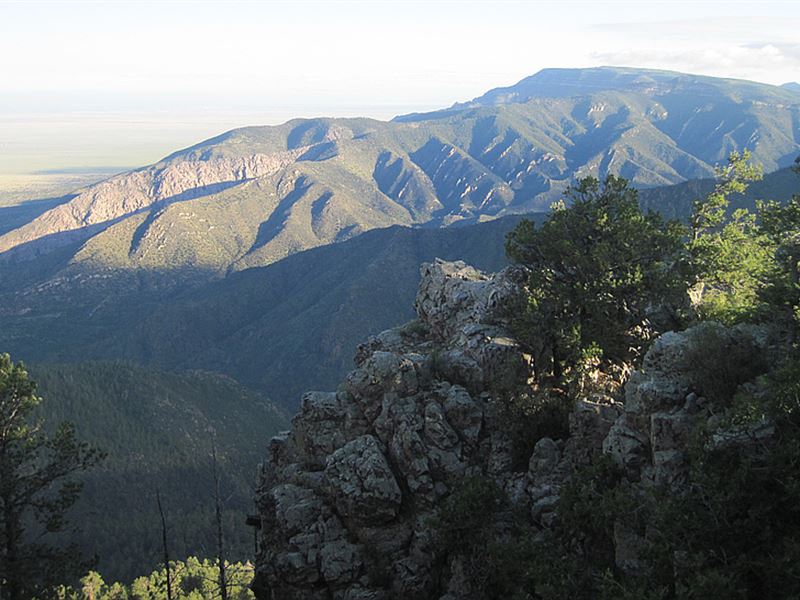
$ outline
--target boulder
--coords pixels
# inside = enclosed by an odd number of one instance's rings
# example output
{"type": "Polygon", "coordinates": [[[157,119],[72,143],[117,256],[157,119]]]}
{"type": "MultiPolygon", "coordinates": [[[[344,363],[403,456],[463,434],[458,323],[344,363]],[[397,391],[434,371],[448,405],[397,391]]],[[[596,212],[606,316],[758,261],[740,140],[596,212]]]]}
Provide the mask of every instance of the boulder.
{"type": "Polygon", "coordinates": [[[338,513],[343,518],[367,524],[383,523],[391,520],[397,516],[402,499],[401,490],[387,461],[381,451],[377,439],[370,435],[365,435],[349,442],[328,457],[325,468],[325,476],[328,487],[327,492],[338,513]]]}

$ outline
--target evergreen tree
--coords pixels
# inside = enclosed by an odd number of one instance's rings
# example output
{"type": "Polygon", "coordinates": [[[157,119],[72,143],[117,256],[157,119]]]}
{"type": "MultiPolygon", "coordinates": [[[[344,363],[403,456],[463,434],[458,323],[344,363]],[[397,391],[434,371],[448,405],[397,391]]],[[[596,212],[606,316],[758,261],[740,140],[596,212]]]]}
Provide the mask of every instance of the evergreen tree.
{"type": "MultiPolygon", "coordinates": [[[[796,343],[800,324],[800,194],[795,194],[788,203],[783,204],[773,201],[759,203],[759,213],[761,232],[773,243],[775,268],[771,272],[767,283],[760,292],[760,296],[769,307],[775,310],[773,316],[786,327],[789,333],[789,342],[796,343]]],[[[800,176],[800,156],[795,161],[794,171],[800,176]]]]}
{"type": "Polygon", "coordinates": [[[0,356],[0,599],[15,600],[33,597],[77,574],[82,567],[77,549],[52,539],[65,530],[67,512],[79,496],[81,485],[70,477],[94,466],[102,458],[102,453],[77,439],[73,425],[66,423],[59,425],[51,435],[45,432],[42,423],[34,418],[34,412],[41,400],[35,393],[35,385],[21,364],[14,364],[6,353],[0,356]]]}
{"type": "Polygon", "coordinates": [[[732,152],[727,165],[716,169],[717,182],[713,191],[707,196],[694,202],[691,220],[691,234],[688,247],[694,274],[700,317],[731,324],[754,316],[760,307],[759,290],[770,275],[773,264],[774,247],[770,238],[760,230],[755,214],[743,209],[728,214],[730,196],[744,192],[750,182],[760,180],[762,176],[761,168],[750,163],[750,152],[746,150],[740,153],[732,152]]]}
{"type": "Polygon", "coordinates": [[[609,175],[602,184],[593,177],[583,179],[567,191],[568,204],[559,203],[539,229],[530,221],[522,221],[507,237],[506,250],[511,259],[530,268],[528,305],[517,325],[517,335],[524,341],[548,340],[544,347],[532,348],[538,376],[552,374],[558,379],[588,354],[599,355],[613,363],[634,363],[651,333],[649,319],[661,308],[677,305],[686,289],[686,281],[679,267],[684,229],[675,223],[664,223],[658,215],[641,213],[637,193],[624,178],[609,175]]]}

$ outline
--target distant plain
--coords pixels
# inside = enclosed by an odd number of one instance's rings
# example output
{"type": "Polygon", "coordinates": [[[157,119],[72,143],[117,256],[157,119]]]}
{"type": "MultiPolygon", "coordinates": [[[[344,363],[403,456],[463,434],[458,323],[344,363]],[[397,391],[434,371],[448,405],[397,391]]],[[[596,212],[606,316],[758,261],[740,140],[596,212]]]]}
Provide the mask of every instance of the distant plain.
{"type": "Polygon", "coordinates": [[[335,117],[356,115],[388,120],[399,114],[436,108],[432,106],[384,106],[329,107],[313,106],[271,108],[267,110],[183,112],[173,110],[147,113],[102,111],[38,112],[0,111],[0,206],[14,206],[26,201],[58,197],[117,173],[153,163],[180,148],[184,148],[237,127],[253,125],[275,125],[299,116],[328,116],[335,117]]]}

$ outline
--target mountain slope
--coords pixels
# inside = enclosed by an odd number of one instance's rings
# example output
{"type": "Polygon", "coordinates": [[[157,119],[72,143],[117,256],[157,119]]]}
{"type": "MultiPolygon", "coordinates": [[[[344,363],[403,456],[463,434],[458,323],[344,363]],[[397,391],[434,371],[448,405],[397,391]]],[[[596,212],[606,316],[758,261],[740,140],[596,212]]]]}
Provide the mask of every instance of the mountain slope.
{"type": "Polygon", "coordinates": [[[28,362],[67,362],[91,359],[126,359],[173,369],[207,369],[225,373],[285,406],[295,407],[301,391],[308,387],[328,388],[350,367],[355,345],[366,337],[410,318],[421,263],[439,257],[470,260],[489,270],[505,265],[503,238],[518,220],[511,217],[475,226],[441,229],[413,229],[398,227],[372,231],[349,241],[299,253],[266,267],[247,269],[218,281],[175,288],[169,274],[118,271],[111,276],[65,278],[56,285],[36,284],[23,293],[0,295],[0,347],[28,362]]]}
{"type": "Polygon", "coordinates": [[[207,372],[175,374],[124,363],[84,363],[80,364],[34,365],[29,369],[43,399],[40,412],[50,425],[66,419],[76,424],[80,437],[107,451],[107,460],[84,477],[85,489],[71,519],[81,527],[77,540],[89,555],[100,556],[102,570],[116,578],[128,578],[155,567],[160,560],[160,530],[155,498],[156,490],[161,493],[169,521],[173,556],[179,558],[214,548],[210,468],[211,437],[216,440],[226,498],[225,517],[228,548],[232,558],[243,559],[250,555],[252,539],[244,525],[263,441],[288,425],[287,417],[273,405],[225,377],[207,372]]]}
{"type": "MultiPolygon", "coordinates": [[[[187,278],[180,270],[155,269],[117,270],[98,273],[64,270],[48,255],[26,263],[24,272],[12,265],[0,265],[0,347],[29,362],[99,359],[125,359],[177,369],[202,368],[224,372],[285,406],[295,407],[304,388],[330,388],[348,368],[357,343],[370,335],[412,318],[411,305],[419,278],[419,265],[436,257],[465,260],[485,270],[497,270],[505,264],[503,238],[520,217],[512,216],[476,225],[440,229],[396,227],[370,231],[344,242],[301,252],[264,267],[246,269],[217,280],[176,283],[187,278]],[[11,270],[18,278],[12,283],[11,270]]],[[[639,191],[641,205],[671,218],[686,219],[694,199],[714,188],[710,179],[639,191]]],[[[788,200],[799,188],[797,175],[785,168],[752,185],[746,196],[732,198],[733,207],[753,207],[755,198],[788,200]]]]}
{"type": "Polygon", "coordinates": [[[174,154],[158,163],[78,191],[74,197],[0,236],[0,260],[21,261],[61,248],[71,248],[65,263],[82,272],[108,269],[169,268],[204,277],[270,264],[300,250],[345,240],[370,229],[399,225],[441,226],[482,221],[505,215],[545,209],[577,175],[619,173],[643,188],[710,176],[731,150],[750,148],[767,171],[788,165],[800,151],[800,94],[789,89],[748,82],[636,69],[547,69],[508,88],[493,90],[472,102],[434,113],[402,116],[389,123],[367,119],[308,119],[291,121],[279,126],[240,128],[174,154]]]}
{"type": "MultiPolygon", "coordinates": [[[[701,179],[686,182],[672,186],[639,190],[639,202],[643,209],[658,212],[666,218],[687,221],[691,214],[693,200],[704,197],[714,189],[715,179],[701,179]]],[[[755,212],[757,200],[774,200],[785,203],[795,194],[800,193],[800,177],[790,168],[785,168],[768,174],[760,181],[750,183],[745,193],[730,196],[730,211],[742,208],[755,212]]]]}

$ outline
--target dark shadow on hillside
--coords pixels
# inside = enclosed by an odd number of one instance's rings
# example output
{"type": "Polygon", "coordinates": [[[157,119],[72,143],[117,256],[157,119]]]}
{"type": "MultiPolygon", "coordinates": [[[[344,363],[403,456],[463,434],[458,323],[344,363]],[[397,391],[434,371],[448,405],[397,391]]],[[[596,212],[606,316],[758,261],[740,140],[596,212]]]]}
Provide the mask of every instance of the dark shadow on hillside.
{"type": "Polygon", "coordinates": [[[291,212],[292,207],[305,196],[306,192],[311,188],[312,184],[306,176],[301,176],[296,181],[293,190],[282,199],[270,215],[267,220],[260,225],[255,241],[246,254],[249,254],[264,246],[281,232],[291,212]]]}
{"type": "Polygon", "coordinates": [[[321,162],[338,156],[338,147],[336,143],[331,141],[315,144],[310,148],[297,159],[299,161],[306,161],[321,162]]]}
{"type": "Polygon", "coordinates": [[[149,210],[149,213],[145,220],[137,227],[132,237],[129,252],[129,256],[134,255],[138,249],[143,238],[151,225],[162,213],[164,209],[173,204],[212,195],[253,180],[251,179],[243,179],[241,180],[225,181],[196,188],[192,188],[181,193],[158,201],[143,210],[149,210]]]}
{"type": "Polygon", "coordinates": [[[0,236],[15,229],[40,216],[49,210],[67,202],[76,197],[76,194],[70,194],[64,196],[31,200],[14,206],[0,207],[0,236]]]}

